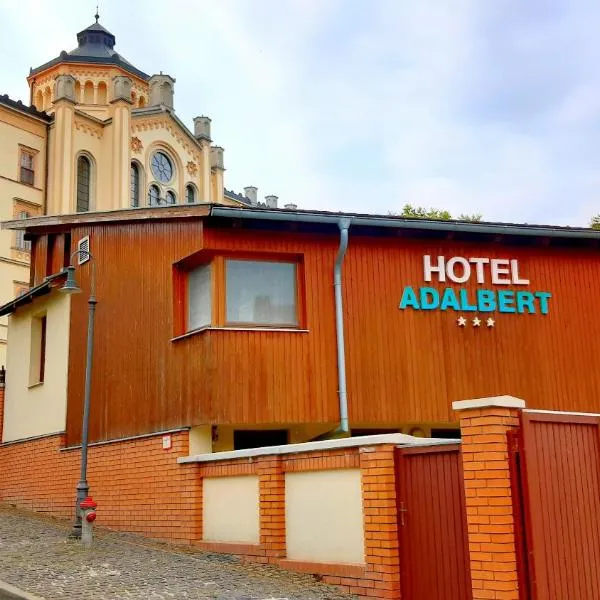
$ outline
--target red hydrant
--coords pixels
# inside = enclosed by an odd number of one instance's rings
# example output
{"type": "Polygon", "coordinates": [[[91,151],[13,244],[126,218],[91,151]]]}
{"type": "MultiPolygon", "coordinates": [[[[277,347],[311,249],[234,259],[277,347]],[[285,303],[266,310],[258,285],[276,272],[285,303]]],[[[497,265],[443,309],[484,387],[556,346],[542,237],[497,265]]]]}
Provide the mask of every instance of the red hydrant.
{"type": "Polygon", "coordinates": [[[93,524],[96,518],[96,513],[97,503],[90,497],[86,497],[80,504],[82,520],[82,527],[81,540],[84,545],[89,546],[91,545],[93,538],[93,524]]]}

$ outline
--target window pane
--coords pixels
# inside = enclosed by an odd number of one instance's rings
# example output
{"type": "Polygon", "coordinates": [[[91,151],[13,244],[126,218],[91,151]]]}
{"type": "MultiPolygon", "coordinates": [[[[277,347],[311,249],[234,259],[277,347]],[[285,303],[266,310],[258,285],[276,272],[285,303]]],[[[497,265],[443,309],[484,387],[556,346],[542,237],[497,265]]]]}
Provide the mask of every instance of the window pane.
{"type": "Polygon", "coordinates": [[[195,201],[195,191],[193,187],[194,186],[188,185],[186,189],[186,197],[187,203],[194,203],[195,201]]]}
{"type": "Polygon", "coordinates": [[[176,202],[176,198],[174,193],[170,191],[169,190],[166,194],[166,203],[169,204],[175,204],[176,202]]]}
{"type": "Polygon", "coordinates": [[[149,187],[148,200],[148,204],[151,206],[155,206],[159,204],[159,188],[153,185],[149,187]]]}
{"type": "Polygon", "coordinates": [[[236,260],[226,260],[226,305],[227,322],[232,323],[246,323],[272,325],[297,325],[296,290],[296,265],[292,263],[263,262],[236,260]]]}
{"type": "Polygon", "coordinates": [[[210,265],[203,265],[189,272],[188,279],[188,330],[193,330],[202,327],[211,325],[212,321],[211,277],[211,269],[210,265]]]}
{"type": "Polygon", "coordinates": [[[26,152],[22,152],[21,155],[21,166],[31,170],[33,170],[33,155],[30,154],[26,152]]]}
{"type": "Polygon", "coordinates": [[[130,180],[131,207],[139,207],[139,168],[135,163],[131,163],[130,180]]]}
{"type": "Polygon", "coordinates": [[[89,160],[84,156],[80,156],[77,163],[77,171],[76,208],[77,212],[86,212],[90,210],[90,173],[91,169],[89,160]]]}

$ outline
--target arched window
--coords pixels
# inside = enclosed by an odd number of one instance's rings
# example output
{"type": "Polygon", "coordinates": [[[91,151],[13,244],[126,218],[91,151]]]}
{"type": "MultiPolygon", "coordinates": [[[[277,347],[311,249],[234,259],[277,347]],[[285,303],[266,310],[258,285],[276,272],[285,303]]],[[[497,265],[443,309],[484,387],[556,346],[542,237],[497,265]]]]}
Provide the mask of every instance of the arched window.
{"type": "MultiPolygon", "coordinates": [[[[25,240],[25,230],[17,230],[16,235],[16,249],[23,251],[31,251],[31,242],[25,240]]],[[[20,211],[18,219],[26,219],[32,216],[28,211],[20,211]]]]}
{"type": "Polygon", "coordinates": [[[35,97],[36,97],[35,104],[36,108],[38,111],[42,111],[44,107],[43,95],[41,90],[38,89],[38,90],[35,97]]]}
{"type": "Polygon", "coordinates": [[[107,86],[105,82],[101,82],[98,84],[97,93],[97,104],[106,104],[107,102],[107,86]]]}
{"type": "Polygon", "coordinates": [[[150,185],[148,193],[148,206],[157,206],[160,201],[160,195],[159,188],[155,185],[150,185]]]}
{"type": "Polygon", "coordinates": [[[50,87],[46,87],[44,94],[43,106],[44,110],[47,110],[51,108],[51,99],[52,93],[50,87]]]}
{"type": "Polygon", "coordinates": [[[86,156],[82,155],[78,157],[77,166],[77,171],[76,208],[77,212],[86,212],[90,210],[91,177],[91,164],[89,159],[86,156]]]}
{"type": "Polygon", "coordinates": [[[166,196],[166,204],[172,205],[170,204],[176,204],[176,197],[173,191],[167,191],[166,196]]]}
{"type": "Polygon", "coordinates": [[[186,187],[186,202],[190,204],[196,202],[196,196],[195,189],[193,185],[188,184],[186,187]]]}
{"type": "Polygon", "coordinates": [[[94,102],[94,86],[92,82],[91,81],[87,81],[84,86],[84,93],[83,102],[86,104],[93,104],[94,102]]]}
{"type": "Polygon", "coordinates": [[[140,173],[139,166],[133,161],[130,168],[130,202],[132,207],[139,207],[140,203],[140,173]]]}

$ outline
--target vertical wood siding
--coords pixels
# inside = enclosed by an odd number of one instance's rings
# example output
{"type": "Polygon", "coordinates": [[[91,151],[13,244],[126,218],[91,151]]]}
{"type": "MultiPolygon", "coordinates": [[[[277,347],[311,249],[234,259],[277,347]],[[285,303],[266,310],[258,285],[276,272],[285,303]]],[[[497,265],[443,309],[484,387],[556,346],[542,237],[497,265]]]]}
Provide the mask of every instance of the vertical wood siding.
{"type": "Polygon", "coordinates": [[[524,413],[523,417],[521,446],[526,506],[527,541],[529,548],[529,560],[533,600],[548,600],[574,598],[581,600],[597,600],[600,596],[600,572],[597,566],[600,562],[600,456],[599,433],[600,419],[562,415],[551,415],[524,413]]]}
{"type": "MultiPolygon", "coordinates": [[[[98,297],[91,439],[101,439],[199,423],[277,425],[310,422],[336,423],[338,417],[333,268],[339,236],[203,227],[201,221],[176,220],[150,223],[99,224],[72,230],[72,245],[89,233],[98,271],[98,297]],[[206,331],[174,342],[173,264],[202,249],[222,251],[303,254],[304,262],[307,332],[206,331]]],[[[526,399],[529,406],[568,410],[600,410],[600,371],[596,367],[600,349],[600,323],[595,302],[600,297],[599,250],[579,250],[369,237],[352,235],[343,274],[349,410],[351,423],[387,424],[453,421],[451,401],[509,393],[526,399]],[[455,312],[398,310],[404,285],[423,286],[423,255],[478,256],[519,259],[521,276],[532,280],[529,289],[552,292],[549,315],[494,314],[496,328],[457,328],[455,312]]],[[[86,293],[73,298],[72,313],[68,426],[69,443],[78,440],[85,359],[86,293]]],[[[78,270],[85,289],[89,266],[78,270]]],[[[476,282],[465,286],[475,291],[476,282]]]]}

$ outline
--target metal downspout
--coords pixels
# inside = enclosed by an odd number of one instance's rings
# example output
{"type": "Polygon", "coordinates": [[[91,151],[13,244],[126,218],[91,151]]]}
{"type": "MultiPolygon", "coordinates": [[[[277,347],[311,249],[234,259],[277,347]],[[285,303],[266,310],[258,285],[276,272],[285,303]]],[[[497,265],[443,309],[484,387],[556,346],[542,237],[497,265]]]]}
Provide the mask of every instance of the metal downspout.
{"type": "Polygon", "coordinates": [[[349,433],[349,427],[347,393],[345,355],[344,326],[342,287],[342,269],[344,260],[348,245],[349,229],[351,222],[350,218],[340,219],[338,224],[340,229],[340,242],[334,268],[334,289],[335,299],[336,333],[337,358],[338,376],[338,388],[340,419],[340,424],[338,428],[334,433],[349,433]]]}

